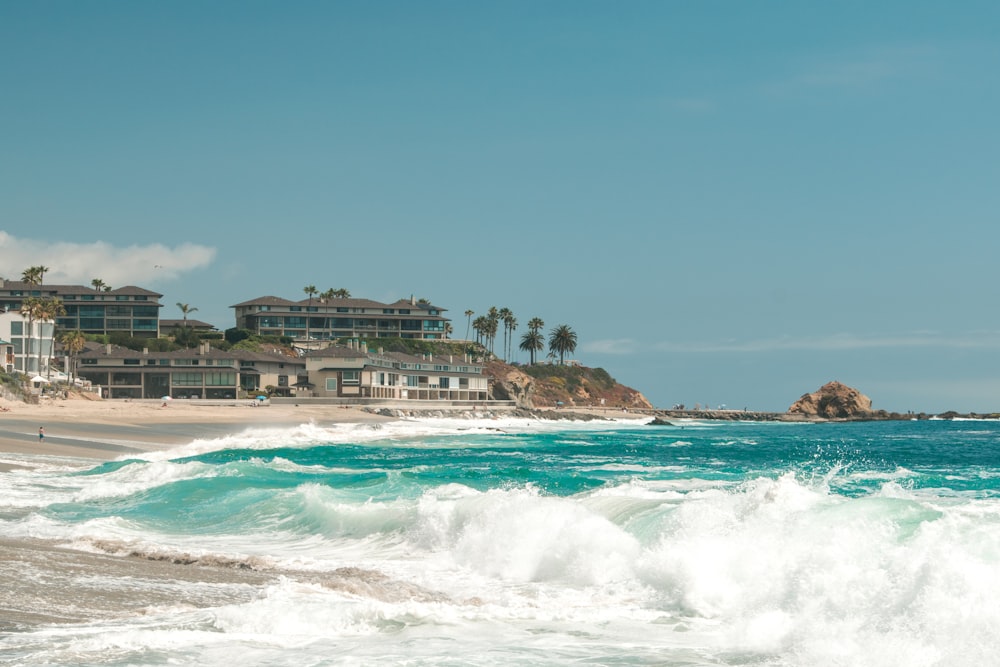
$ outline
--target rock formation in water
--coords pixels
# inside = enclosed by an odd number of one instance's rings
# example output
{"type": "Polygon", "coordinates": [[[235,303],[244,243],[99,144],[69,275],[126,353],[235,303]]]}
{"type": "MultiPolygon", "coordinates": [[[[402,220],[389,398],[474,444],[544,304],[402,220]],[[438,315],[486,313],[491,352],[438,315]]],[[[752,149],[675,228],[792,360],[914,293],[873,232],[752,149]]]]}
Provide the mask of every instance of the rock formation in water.
{"type": "Polygon", "coordinates": [[[804,395],[799,399],[788,409],[788,413],[802,416],[829,419],[856,419],[870,417],[872,413],[872,400],[855,389],[836,381],[831,381],[815,392],[804,395]]]}

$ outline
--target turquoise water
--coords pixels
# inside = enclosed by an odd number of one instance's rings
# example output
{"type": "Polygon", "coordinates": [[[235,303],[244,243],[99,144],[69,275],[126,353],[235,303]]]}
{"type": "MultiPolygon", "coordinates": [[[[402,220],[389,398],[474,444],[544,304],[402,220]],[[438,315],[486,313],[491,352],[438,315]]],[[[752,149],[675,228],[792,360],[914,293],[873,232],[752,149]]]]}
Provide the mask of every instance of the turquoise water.
{"type": "MultiPolygon", "coordinates": [[[[994,662],[1000,638],[1000,422],[942,421],[831,424],[687,423],[666,427],[613,423],[436,420],[392,423],[382,427],[305,425],[291,430],[253,431],[217,441],[203,441],[145,458],[82,466],[78,461],[31,460],[32,469],[2,476],[0,536],[47,539],[79,550],[210,559],[261,568],[276,576],[250,600],[191,609],[180,588],[177,603],[148,609],[140,618],[95,619],[92,623],[30,627],[2,636],[0,660],[28,664],[225,664],[236,650],[247,665],[579,665],[980,665],[994,662]]],[[[119,582],[126,594],[143,596],[143,581],[119,582]]]]}

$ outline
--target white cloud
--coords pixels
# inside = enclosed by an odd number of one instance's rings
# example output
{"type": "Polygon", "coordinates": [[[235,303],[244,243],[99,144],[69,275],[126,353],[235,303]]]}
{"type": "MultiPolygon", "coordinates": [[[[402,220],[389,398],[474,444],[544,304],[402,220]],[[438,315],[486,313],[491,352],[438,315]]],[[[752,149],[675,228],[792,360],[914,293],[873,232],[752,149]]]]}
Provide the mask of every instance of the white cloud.
{"type": "Polygon", "coordinates": [[[850,52],[835,54],[807,63],[802,63],[798,73],[766,87],[774,91],[786,91],[790,89],[809,88],[864,88],[882,84],[888,80],[900,78],[918,77],[938,70],[940,55],[936,48],[920,44],[908,45],[886,45],[854,50],[850,52]]]}
{"type": "Polygon", "coordinates": [[[173,247],[157,244],[117,247],[103,241],[88,243],[55,242],[33,239],[20,239],[0,230],[0,276],[12,280],[20,280],[23,271],[29,267],[41,265],[50,268],[43,279],[46,284],[79,284],[88,285],[95,277],[114,287],[177,279],[181,274],[208,266],[216,256],[216,249],[191,243],[184,243],[173,247]]]}
{"type": "Polygon", "coordinates": [[[707,353],[729,352],[758,353],[781,351],[843,351],[869,349],[910,347],[926,347],[976,349],[989,348],[1000,348],[1000,332],[991,331],[987,332],[969,332],[961,334],[944,334],[937,332],[916,332],[886,335],[861,335],[842,333],[825,336],[796,338],[785,336],[767,339],[690,342],[681,343],[666,341],[653,344],[652,349],[668,352],[707,353]]]}
{"type": "Polygon", "coordinates": [[[580,345],[580,350],[587,353],[598,354],[623,355],[632,354],[640,350],[639,344],[632,339],[626,338],[620,339],[612,339],[589,341],[580,345]]]}

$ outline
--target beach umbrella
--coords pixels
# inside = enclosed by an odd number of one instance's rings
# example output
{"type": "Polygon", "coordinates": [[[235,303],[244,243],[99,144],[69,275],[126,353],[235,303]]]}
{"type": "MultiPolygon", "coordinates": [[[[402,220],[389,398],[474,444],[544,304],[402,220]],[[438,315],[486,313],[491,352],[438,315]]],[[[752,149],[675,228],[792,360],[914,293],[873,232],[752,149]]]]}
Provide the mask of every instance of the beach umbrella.
{"type": "Polygon", "coordinates": [[[49,381],[45,378],[39,375],[34,376],[36,377],[31,378],[31,382],[36,383],[49,383],[49,381]]]}
{"type": "Polygon", "coordinates": [[[172,400],[172,397],[170,396],[164,396],[163,395],[162,400],[167,401],[172,400]]]}
{"type": "Polygon", "coordinates": [[[263,401],[267,399],[267,396],[263,395],[258,395],[257,398],[258,400],[263,401]]]}

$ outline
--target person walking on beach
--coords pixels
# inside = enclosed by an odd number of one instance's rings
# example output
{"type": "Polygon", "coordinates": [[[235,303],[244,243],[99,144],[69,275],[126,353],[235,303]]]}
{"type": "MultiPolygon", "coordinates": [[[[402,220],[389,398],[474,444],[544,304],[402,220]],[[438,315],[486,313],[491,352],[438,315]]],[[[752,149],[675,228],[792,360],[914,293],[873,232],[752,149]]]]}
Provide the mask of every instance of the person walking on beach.
{"type": "Polygon", "coordinates": [[[40,442],[44,440],[44,427],[39,427],[39,432],[38,436],[40,442]]]}

